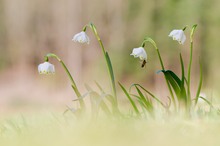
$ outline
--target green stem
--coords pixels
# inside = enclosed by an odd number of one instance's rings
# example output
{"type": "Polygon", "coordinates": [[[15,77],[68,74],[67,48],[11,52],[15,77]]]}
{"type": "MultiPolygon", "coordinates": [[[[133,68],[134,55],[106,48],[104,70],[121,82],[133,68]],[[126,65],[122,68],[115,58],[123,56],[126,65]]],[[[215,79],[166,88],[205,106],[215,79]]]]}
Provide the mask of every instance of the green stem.
{"type": "Polygon", "coordinates": [[[195,24],[194,26],[193,24],[190,34],[190,58],[188,68],[188,77],[187,81],[188,79],[187,89],[187,93],[188,101],[191,101],[190,85],[191,75],[191,70],[193,55],[193,38],[195,30],[197,26],[197,24],[195,24]]]}
{"type": "Polygon", "coordinates": [[[73,78],[65,64],[57,55],[50,53],[45,56],[45,59],[47,62],[49,57],[53,57],[57,59],[61,64],[66,72],[71,82],[71,85],[74,91],[78,98],[80,105],[81,108],[84,109],[85,109],[85,104],[79,91],[73,78]]]}
{"type": "MultiPolygon", "coordinates": [[[[146,42],[150,42],[154,47],[156,49],[157,53],[161,66],[162,70],[165,70],[164,64],[163,63],[162,58],[160,54],[160,52],[156,44],[151,38],[147,37],[146,37],[143,42],[142,45],[142,47],[144,47],[146,42]]],[[[168,87],[169,92],[170,92],[171,97],[173,101],[175,110],[176,110],[176,104],[173,92],[171,88],[170,84],[169,84],[167,79],[165,75],[165,77],[166,83],[168,87]]]]}
{"type": "Polygon", "coordinates": [[[162,59],[160,54],[159,49],[156,49],[160,62],[162,69],[165,70],[165,67],[164,67],[162,59]]]}
{"type": "Polygon", "coordinates": [[[89,23],[89,25],[87,25],[82,29],[85,30],[86,30],[86,27],[89,26],[92,30],[97,39],[100,46],[102,50],[103,54],[104,55],[107,66],[111,81],[112,86],[112,90],[116,101],[116,106],[117,104],[117,97],[115,84],[114,75],[111,62],[107,52],[105,49],[101,39],[100,38],[97,32],[95,25],[93,23],[89,23]]]}

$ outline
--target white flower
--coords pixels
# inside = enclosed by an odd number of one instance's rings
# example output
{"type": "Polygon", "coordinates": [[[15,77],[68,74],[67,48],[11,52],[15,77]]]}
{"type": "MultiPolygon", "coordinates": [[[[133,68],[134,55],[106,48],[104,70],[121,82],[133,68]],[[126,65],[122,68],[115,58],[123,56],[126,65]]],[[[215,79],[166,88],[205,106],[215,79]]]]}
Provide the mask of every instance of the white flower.
{"type": "Polygon", "coordinates": [[[177,40],[180,44],[183,44],[185,42],[186,38],[186,37],[183,30],[173,30],[173,32],[172,30],[168,36],[173,38],[173,40],[177,40]]]}
{"type": "Polygon", "coordinates": [[[129,55],[133,55],[135,58],[139,57],[141,61],[142,60],[147,60],[147,55],[143,47],[138,47],[140,48],[134,48],[131,54],[129,55]]]}
{"type": "Polygon", "coordinates": [[[50,62],[45,62],[39,65],[38,66],[38,72],[41,74],[50,74],[55,73],[55,69],[54,65],[49,63],[50,62]]]}
{"type": "Polygon", "coordinates": [[[75,35],[74,36],[72,40],[73,41],[81,43],[85,43],[89,44],[90,40],[86,33],[83,31],[79,33],[78,33],[75,35]]]}

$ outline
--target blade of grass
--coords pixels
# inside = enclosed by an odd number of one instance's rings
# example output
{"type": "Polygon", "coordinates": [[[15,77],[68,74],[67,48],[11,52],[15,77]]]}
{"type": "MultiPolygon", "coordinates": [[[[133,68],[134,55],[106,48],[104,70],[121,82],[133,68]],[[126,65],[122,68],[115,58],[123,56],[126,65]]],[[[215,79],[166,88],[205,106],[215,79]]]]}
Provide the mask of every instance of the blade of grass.
{"type": "Polygon", "coordinates": [[[107,105],[103,100],[103,96],[102,98],[97,92],[94,91],[90,93],[91,101],[93,105],[94,103],[93,108],[96,108],[97,111],[94,111],[98,113],[99,108],[101,108],[104,112],[106,115],[111,115],[111,112],[107,105]]]}
{"type": "Polygon", "coordinates": [[[199,96],[200,94],[203,81],[203,75],[202,68],[202,64],[200,60],[200,78],[198,87],[195,100],[195,107],[198,101],[199,96]]]}
{"type": "MultiPolygon", "coordinates": [[[[109,69],[109,73],[111,78],[112,88],[115,98],[116,98],[116,89],[114,75],[112,65],[110,58],[107,51],[106,53],[105,51],[105,55],[107,63],[109,69]]],[[[117,99],[116,100],[117,102],[117,99]]]]}
{"type": "Polygon", "coordinates": [[[123,85],[119,83],[119,85],[129,100],[131,104],[134,109],[134,110],[138,117],[139,115],[140,117],[140,113],[135,103],[127,91],[123,86],[123,85]]]}
{"type": "Polygon", "coordinates": [[[129,92],[133,86],[138,86],[142,89],[147,93],[154,99],[164,107],[165,107],[165,106],[162,101],[158,100],[160,99],[158,98],[146,89],[142,86],[139,84],[132,84],[129,89],[129,92]]]}
{"type": "Polygon", "coordinates": [[[140,98],[146,106],[148,111],[151,112],[152,112],[153,108],[153,106],[144,96],[137,86],[135,86],[136,89],[140,97],[140,98]]]}
{"type": "Polygon", "coordinates": [[[182,84],[178,84],[178,83],[172,75],[168,72],[164,72],[164,76],[165,75],[167,79],[174,91],[179,101],[180,99],[180,94],[181,90],[180,85],[182,84]]]}
{"type": "Polygon", "coordinates": [[[198,97],[200,98],[206,102],[211,108],[215,108],[214,107],[210,101],[209,101],[205,98],[201,96],[198,97]]]}
{"type": "Polygon", "coordinates": [[[99,84],[96,82],[95,82],[98,87],[102,93],[100,94],[102,95],[111,103],[113,112],[115,115],[119,115],[120,116],[121,115],[122,117],[122,115],[117,104],[116,98],[115,98],[110,94],[106,94],[102,87],[99,85],[101,84],[99,84]]]}
{"type": "Polygon", "coordinates": [[[181,89],[180,97],[185,103],[187,109],[191,108],[190,107],[191,102],[191,98],[189,97],[187,98],[185,87],[185,76],[184,65],[181,53],[180,54],[180,59],[181,65],[182,77],[180,89],[181,89]]]}
{"type": "Polygon", "coordinates": [[[107,114],[105,115],[110,115],[111,113],[111,112],[107,105],[104,101],[105,97],[106,97],[105,94],[99,95],[97,92],[93,91],[93,90],[89,85],[85,85],[88,91],[88,92],[90,95],[91,100],[92,104],[93,111],[98,113],[98,109],[100,108],[107,114]]]}

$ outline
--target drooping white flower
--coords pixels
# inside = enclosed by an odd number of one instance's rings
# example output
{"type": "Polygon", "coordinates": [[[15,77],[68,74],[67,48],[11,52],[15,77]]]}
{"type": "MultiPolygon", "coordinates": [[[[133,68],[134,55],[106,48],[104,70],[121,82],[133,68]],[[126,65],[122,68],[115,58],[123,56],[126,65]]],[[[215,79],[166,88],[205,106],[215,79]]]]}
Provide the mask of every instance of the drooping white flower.
{"type": "Polygon", "coordinates": [[[72,40],[73,41],[81,43],[85,43],[89,44],[90,40],[86,33],[83,31],[79,33],[78,33],[75,35],[74,36],[72,40]]]}
{"type": "Polygon", "coordinates": [[[147,60],[147,53],[146,53],[144,48],[142,47],[138,47],[140,48],[134,48],[131,54],[129,55],[133,55],[135,58],[139,57],[141,61],[142,60],[147,60]]]}
{"type": "Polygon", "coordinates": [[[174,29],[176,30],[171,31],[169,35],[168,36],[173,38],[173,40],[177,40],[180,44],[184,44],[184,43],[186,39],[186,37],[183,30],[178,30],[174,29]]]}
{"type": "Polygon", "coordinates": [[[45,62],[43,63],[38,65],[38,72],[41,74],[51,74],[55,73],[55,69],[54,65],[49,63],[50,62],[45,62]]]}

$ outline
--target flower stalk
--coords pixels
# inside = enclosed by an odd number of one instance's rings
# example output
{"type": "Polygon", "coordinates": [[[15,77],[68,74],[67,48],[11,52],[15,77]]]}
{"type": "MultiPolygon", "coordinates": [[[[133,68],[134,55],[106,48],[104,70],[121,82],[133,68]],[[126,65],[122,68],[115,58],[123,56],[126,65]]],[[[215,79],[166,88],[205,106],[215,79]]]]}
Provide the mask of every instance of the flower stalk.
{"type": "Polygon", "coordinates": [[[68,76],[71,82],[71,85],[79,101],[81,109],[84,110],[85,108],[85,104],[83,99],[82,98],[81,94],[78,89],[74,80],[71,74],[63,61],[56,55],[52,53],[50,53],[45,56],[45,61],[48,61],[50,56],[51,57],[52,57],[56,59],[60,62],[68,76]]]}
{"type": "MultiPolygon", "coordinates": [[[[157,53],[160,63],[162,70],[166,71],[165,70],[165,68],[163,63],[162,58],[160,54],[160,52],[156,44],[153,39],[152,39],[148,37],[146,37],[143,42],[141,46],[144,47],[145,47],[145,43],[148,42],[150,42],[154,47],[157,52],[157,53]]],[[[173,101],[175,110],[176,110],[176,103],[173,92],[169,83],[166,77],[165,75],[165,77],[166,83],[168,87],[168,89],[170,93],[171,97],[173,101]]]]}
{"type": "MultiPolygon", "coordinates": [[[[190,37],[190,58],[188,68],[187,84],[187,91],[188,101],[191,101],[190,85],[191,79],[191,70],[193,55],[193,38],[195,30],[197,26],[197,24],[193,25],[191,30],[190,37]]],[[[188,104],[190,104],[189,102],[188,104]]]]}
{"type": "Polygon", "coordinates": [[[107,66],[110,78],[111,79],[112,91],[114,95],[116,104],[117,106],[117,99],[116,88],[115,83],[114,74],[111,61],[107,51],[105,49],[101,39],[100,40],[100,36],[99,36],[96,28],[94,24],[92,23],[88,23],[90,24],[85,25],[83,29],[83,31],[86,31],[87,27],[89,27],[93,30],[92,31],[94,34],[102,50],[107,66]]]}

